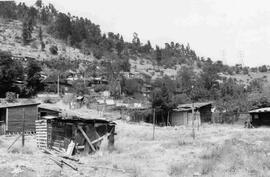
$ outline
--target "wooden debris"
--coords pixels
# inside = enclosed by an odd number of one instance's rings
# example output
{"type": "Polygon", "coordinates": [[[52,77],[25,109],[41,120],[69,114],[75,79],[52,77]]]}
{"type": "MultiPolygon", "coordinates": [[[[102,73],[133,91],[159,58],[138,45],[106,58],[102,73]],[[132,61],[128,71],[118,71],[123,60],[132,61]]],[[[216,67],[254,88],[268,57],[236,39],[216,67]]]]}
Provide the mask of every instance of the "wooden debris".
{"type": "MultiPolygon", "coordinates": [[[[51,156],[49,158],[55,162],[55,163],[61,167],[63,167],[63,163],[64,164],[68,166],[74,170],[77,171],[78,169],[77,167],[72,164],[67,162],[67,161],[62,160],[64,159],[60,159],[64,157],[58,156],[52,152],[46,149],[42,149],[44,153],[48,154],[49,155],[51,156]]],[[[66,155],[65,157],[67,157],[66,155]]]]}
{"type": "Polygon", "coordinates": [[[71,156],[73,153],[75,146],[75,144],[72,140],[68,146],[66,153],[67,155],[71,156]]]}

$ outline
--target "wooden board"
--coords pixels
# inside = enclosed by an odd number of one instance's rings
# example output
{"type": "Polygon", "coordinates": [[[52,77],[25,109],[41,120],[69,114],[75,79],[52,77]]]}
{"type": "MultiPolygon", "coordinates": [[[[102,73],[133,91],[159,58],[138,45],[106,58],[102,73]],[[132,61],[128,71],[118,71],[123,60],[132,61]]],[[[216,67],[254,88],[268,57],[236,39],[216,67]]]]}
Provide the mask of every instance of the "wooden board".
{"type": "Polygon", "coordinates": [[[37,120],[35,121],[36,131],[36,136],[37,146],[40,148],[47,148],[48,146],[48,134],[47,121],[41,120],[37,120]]]}

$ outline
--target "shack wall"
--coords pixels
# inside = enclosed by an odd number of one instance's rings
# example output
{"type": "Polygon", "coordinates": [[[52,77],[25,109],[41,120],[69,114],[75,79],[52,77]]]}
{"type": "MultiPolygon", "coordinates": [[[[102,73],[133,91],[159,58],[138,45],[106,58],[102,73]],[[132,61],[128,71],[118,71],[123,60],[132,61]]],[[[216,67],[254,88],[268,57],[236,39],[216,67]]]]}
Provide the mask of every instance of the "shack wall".
{"type": "Polygon", "coordinates": [[[174,126],[186,125],[188,122],[188,112],[177,112],[175,111],[171,113],[171,125],[174,126]]]}
{"type": "Polygon", "coordinates": [[[212,120],[212,118],[211,105],[206,105],[208,106],[201,107],[199,110],[200,114],[201,122],[211,122],[212,120]]]}
{"type": "Polygon", "coordinates": [[[18,132],[22,131],[23,121],[23,114],[25,114],[25,118],[24,123],[25,127],[25,131],[35,131],[35,120],[37,120],[38,113],[37,112],[37,106],[35,105],[30,105],[32,106],[18,107],[11,107],[7,109],[7,126],[6,124],[7,131],[12,132],[18,132]],[[25,111],[23,113],[23,109],[24,107],[25,111]]]}

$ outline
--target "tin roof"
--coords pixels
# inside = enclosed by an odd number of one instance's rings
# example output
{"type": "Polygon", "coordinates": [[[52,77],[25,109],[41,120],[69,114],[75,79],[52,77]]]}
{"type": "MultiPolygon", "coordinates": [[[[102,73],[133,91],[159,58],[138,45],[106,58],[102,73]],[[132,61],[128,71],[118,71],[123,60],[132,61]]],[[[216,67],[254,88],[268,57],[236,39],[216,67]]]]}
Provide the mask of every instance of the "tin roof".
{"type": "Polygon", "coordinates": [[[211,105],[214,103],[212,102],[198,102],[196,103],[191,103],[178,105],[176,109],[174,109],[174,111],[183,112],[187,111],[191,111],[192,109],[193,104],[194,104],[194,109],[198,109],[205,106],[211,105]]]}
{"type": "Polygon", "coordinates": [[[31,106],[38,105],[41,103],[24,103],[20,102],[10,103],[4,102],[6,103],[0,103],[0,108],[5,108],[18,107],[22,107],[31,106]]]}
{"type": "Polygon", "coordinates": [[[266,108],[262,108],[249,111],[249,113],[255,113],[266,112],[270,112],[270,107],[264,107],[266,108]]]}

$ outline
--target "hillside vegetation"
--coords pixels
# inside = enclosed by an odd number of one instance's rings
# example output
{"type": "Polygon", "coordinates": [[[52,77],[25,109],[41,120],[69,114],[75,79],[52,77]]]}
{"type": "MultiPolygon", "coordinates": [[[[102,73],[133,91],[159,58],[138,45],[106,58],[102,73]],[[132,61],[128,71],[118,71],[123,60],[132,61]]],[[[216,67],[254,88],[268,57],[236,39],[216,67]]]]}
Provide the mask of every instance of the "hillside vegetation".
{"type": "MultiPolygon", "coordinates": [[[[216,106],[219,111],[238,113],[247,111],[251,109],[269,105],[268,84],[268,76],[258,77],[253,73],[267,73],[268,69],[266,65],[256,68],[243,67],[242,65],[231,66],[225,65],[220,61],[212,61],[212,59],[198,56],[189,44],[183,44],[173,41],[166,43],[164,47],[157,46],[153,47],[150,40],[142,44],[138,34],[134,32],[132,41],[125,41],[120,33],[102,33],[100,26],[89,19],[74,16],[60,12],[51,4],[46,5],[40,0],[32,6],[28,7],[24,3],[6,2],[0,2],[0,25],[1,71],[0,75],[2,92],[1,97],[4,97],[6,92],[14,92],[23,97],[31,97],[40,92],[56,92],[56,86],[46,86],[41,82],[46,78],[59,78],[62,82],[75,73],[78,80],[71,83],[72,89],[68,91],[78,95],[91,95],[87,82],[93,78],[101,78],[106,80],[107,85],[103,84],[91,88],[96,92],[108,90],[113,98],[120,99],[127,97],[132,97],[140,101],[149,100],[153,108],[157,108],[158,119],[162,119],[168,115],[170,111],[179,104],[194,101],[214,101],[216,106]],[[142,94],[146,84],[151,86],[150,96],[142,98],[142,94]],[[29,57],[35,59],[27,62],[13,60],[14,56],[29,57]],[[18,82],[23,84],[18,88],[18,82]],[[41,78],[41,74],[46,75],[41,78]]],[[[61,87],[61,93],[65,91],[61,87]]]]}

